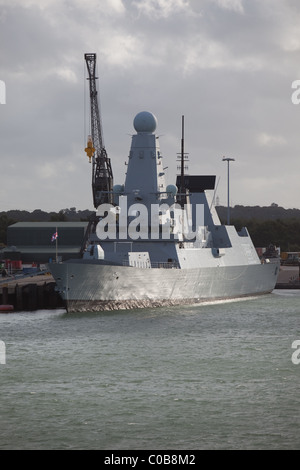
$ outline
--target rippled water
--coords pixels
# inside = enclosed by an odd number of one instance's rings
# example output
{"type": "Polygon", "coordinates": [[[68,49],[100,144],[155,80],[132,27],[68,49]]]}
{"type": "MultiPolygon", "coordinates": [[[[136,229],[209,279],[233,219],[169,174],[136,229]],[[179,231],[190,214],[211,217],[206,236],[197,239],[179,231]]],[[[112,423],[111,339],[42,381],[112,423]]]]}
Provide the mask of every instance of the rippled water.
{"type": "Polygon", "coordinates": [[[62,310],[0,315],[0,340],[6,344],[6,364],[0,364],[1,403],[0,449],[175,449],[300,449],[300,414],[299,400],[300,366],[292,362],[292,343],[300,337],[300,291],[276,291],[271,295],[248,300],[191,306],[104,313],[67,314],[62,310]]]}

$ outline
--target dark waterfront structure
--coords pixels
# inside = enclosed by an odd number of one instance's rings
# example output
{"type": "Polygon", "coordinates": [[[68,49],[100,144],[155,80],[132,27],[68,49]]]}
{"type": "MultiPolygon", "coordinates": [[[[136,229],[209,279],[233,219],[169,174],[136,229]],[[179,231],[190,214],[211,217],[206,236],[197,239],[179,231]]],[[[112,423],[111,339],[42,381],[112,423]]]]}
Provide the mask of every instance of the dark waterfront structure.
{"type": "Polygon", "coordinates": [[[20,260],[24,263],[47,263],[51,260],[55,260],[57,254],[60,260],[65,260],[69,258],[81,258],[81,250],[88,224],[88,222],[18,222],[8,227],[7,236],[8,242],[7,249],[4,250],[2,255],[3,259],[20,260]],[[57,240],[51,240],[56,231],[58,235],[57,240]]]}
{"type": "MultiPolygon", "coordinates": [[[[44,280],[44,276],[40,276],[40,280],[37,281],[36,278],[28,278],[27,282],[23,280],[23,282],[17,282],[8,281],[8,284],[4,285],[5,284],[0,285],[0,306],[11,306],[13,311],[33,311],[41,309],[50,309],[63,308],[64,304],[57,291],[55,282],[50,279],[44,280]]],[[[2,311],[1,313],[6,313],[2,311]]]]}

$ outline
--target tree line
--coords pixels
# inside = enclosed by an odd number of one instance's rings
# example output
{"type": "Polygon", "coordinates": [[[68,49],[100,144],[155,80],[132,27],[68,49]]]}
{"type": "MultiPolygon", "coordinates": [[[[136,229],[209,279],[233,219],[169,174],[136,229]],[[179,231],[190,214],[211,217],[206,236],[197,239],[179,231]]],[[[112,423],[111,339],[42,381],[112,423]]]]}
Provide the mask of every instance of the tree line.
{"type": "Polygon", "coordinates": [[[232,223],[238,231],[244,226],[247,228],[255,247],[267,247],[271,244],[281,248],[282,252],[291,251],[300,252],[300,220],[293,219],[260,221],[256,219],[245,220],[237,219],[233,219],[232,223]]]}
{"type": "Polygon", "coordinates": [[[37,209],[31,212],[23,210],[13,210],[0,212],[0,247],[7,244],[7,227],[15,223],[20,222],[61,222],[65,221],[69,222],[76,221],[87,221],[93,212],[87,209],[85,210],[78,210],[74,207],[70,208],[62,209],[57,212],[48,212],[37,209]]]}
{"type": "MultiPolygon", "coordinates": [[[[256,206],[245,206],[237,205],[230,209],[231,218],[230,223],[235,226],[238,231],[243,227],[247,227],[249,233],[255,247],[267,247],[271,244],[281,247],[281,251],[300,251],[300,209],[285,209],[272,202],[271,206],[264,207],[256,206]]],[[[227,223],[227,207],[220,206],[215,208],[222,223],[227,223]]]]}

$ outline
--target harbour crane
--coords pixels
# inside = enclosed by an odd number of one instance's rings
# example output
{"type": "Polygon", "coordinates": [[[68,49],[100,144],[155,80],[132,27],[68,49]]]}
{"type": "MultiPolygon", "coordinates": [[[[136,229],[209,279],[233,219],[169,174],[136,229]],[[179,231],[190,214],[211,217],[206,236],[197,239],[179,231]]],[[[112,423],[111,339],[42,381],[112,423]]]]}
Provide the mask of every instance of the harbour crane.
{"type": "Polygon", "coordinates": [[[93,203],[96,210],[102,203],[113,203],[113,176],[110,159],[107,154],[104,144],[101,119],[99,110],[98,95],[96,84],[96,54],[94,53],[87,53],[84,55],[88,72],[90,98],[90,102],[91,136],[89,136],[87,146],[85,150],[92,164],[92,183],[93,203]]]}

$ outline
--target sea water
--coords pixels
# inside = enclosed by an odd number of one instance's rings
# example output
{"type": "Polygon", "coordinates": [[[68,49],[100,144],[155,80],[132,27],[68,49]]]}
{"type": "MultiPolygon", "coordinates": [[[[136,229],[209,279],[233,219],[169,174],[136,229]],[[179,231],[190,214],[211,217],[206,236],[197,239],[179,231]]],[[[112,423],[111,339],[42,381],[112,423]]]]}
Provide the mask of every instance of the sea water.
{"type": "Polygon", "coordinates": [[[3,347],[0,368],[1,394],[0,449],[86,449],[117,450],[162,449],[166,450],[237,449],[300,449],[300,405],[299,401],[300,379],[300,354],[295,348],[300,337],[300,291],[281,290],[265,296],[240,301],[211,303],[190,306],[100,313],[68,314],[63,310],[14,313],[0,316],[0,340],[3,347]]]}

